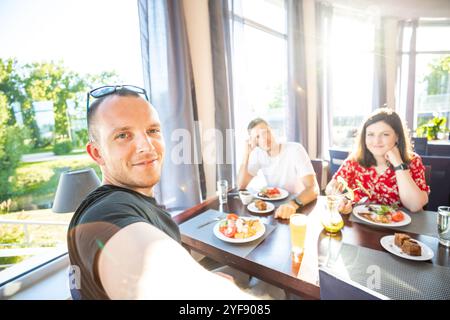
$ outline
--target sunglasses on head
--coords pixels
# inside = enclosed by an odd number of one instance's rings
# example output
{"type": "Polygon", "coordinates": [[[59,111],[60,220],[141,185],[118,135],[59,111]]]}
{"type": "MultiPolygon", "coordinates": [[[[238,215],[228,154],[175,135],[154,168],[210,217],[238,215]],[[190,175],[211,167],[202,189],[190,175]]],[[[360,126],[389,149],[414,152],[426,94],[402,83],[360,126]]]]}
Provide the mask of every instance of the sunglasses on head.
{"type": "Polygon", "coordinates": [[[96,88],[92,90],[87,93],[87,111],[89,110],[90,102],[90,97],[96,98],[100,98],[114,93],[123,89],[139,94],[143,94],[148,102],[149,100],[145,89],[132,85],[106,85],[108,86],[103,86],[96,88]]]}

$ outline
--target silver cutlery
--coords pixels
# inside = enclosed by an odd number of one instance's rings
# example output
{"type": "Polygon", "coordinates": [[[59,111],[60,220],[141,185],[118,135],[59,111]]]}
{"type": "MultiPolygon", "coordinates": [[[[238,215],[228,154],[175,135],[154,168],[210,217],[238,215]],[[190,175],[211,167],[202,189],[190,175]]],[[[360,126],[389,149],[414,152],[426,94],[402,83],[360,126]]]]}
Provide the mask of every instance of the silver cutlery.
{"type": "Polygon", "coordinates": [[[196,227],[198,229],[210,224],[214,222],[219,221],[225,218],[226,217],[220,216],[218,217],[216,217],[211,220],[208,221],[196,227]]]}

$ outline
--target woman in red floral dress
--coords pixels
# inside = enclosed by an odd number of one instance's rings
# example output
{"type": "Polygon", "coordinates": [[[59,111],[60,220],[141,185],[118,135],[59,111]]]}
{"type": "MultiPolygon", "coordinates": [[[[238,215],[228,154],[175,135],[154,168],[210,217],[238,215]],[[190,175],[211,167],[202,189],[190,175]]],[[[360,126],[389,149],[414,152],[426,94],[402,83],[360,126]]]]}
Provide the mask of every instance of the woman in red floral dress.
{"type": "MultiPolygon", "coordinates": [[[[380,108],[368,117],[364,123],[357,139],[357,144],[355,149],[344,162],[331,180],[326,189],[327,195],[337,190],[342,190],[342,184],[337,181],[337,177],[342,177],[347,183],[349,188],[356,189],[354,203],[367,196],[370,202],[389,205],[396,204],[401,205],[413,212],[420,211],[428,201],[428,194],[430,190],[425,181],[425,168],[419,155],[413,153],[407,130],[397,113],[387,108],[380,108]]],[[[339,209],[345,214],[351,212],[352,202],[344,202],[339,209]]]]}

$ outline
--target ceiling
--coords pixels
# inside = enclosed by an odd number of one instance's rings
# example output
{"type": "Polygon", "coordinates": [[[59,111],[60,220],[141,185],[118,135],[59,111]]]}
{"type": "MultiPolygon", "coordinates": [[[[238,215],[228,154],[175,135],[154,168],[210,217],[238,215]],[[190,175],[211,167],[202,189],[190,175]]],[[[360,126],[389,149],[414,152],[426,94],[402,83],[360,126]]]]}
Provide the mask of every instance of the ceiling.
{"type": "Polygon", "coordinates": [[[450,18],[450,0],[327,0],[321,2],[325,2],[344,7],[349,7],[360,10],[369,12],[373,15],[378,15],[382,16],[395,17],[404,20],[422,17],[437,18],[450,18]]]}

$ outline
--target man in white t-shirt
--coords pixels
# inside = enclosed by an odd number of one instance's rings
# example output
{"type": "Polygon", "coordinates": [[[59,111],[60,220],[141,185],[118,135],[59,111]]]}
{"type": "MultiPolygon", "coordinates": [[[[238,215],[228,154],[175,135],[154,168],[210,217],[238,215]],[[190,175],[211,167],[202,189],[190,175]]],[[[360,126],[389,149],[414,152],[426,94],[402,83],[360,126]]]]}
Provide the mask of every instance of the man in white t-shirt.
{"type": "Polygon", "coordinates": [[[294,199],[288,203],[280,206],[275,213],[275,217],[280,218],[287,219],[300,208],[310,202],[316,199],[319,193],[319,189],[314,170],[308,155],[306,151],[302,145],[294,142],[278,143],[270,127],[266,121],[260,118],[251,121],[248,126],[249,138],[245,148],[243,161],[240,168],[238,178],[238,185],[239,189],[244,189],[257,174],[259,170],[261,170],[269,186],[282,188],[295,195],[294,199]]]}

